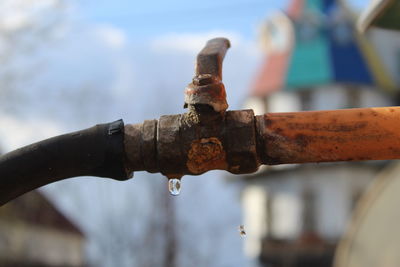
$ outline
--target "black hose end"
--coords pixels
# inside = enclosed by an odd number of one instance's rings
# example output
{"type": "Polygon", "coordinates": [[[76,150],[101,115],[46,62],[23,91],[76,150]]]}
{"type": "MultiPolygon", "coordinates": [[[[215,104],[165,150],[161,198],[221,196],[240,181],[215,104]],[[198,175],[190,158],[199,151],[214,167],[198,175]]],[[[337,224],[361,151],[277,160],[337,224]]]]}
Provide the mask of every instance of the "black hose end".
{"type": "Polygon", "coordinates": [[[133,177],[133,173],[126,170],[124,162],[125,162],[124,134],[124,123],[122,119],[109,123],[96,125],[98,129],[99,133],[102,137],[99,141],[102,142],[97,146],[104,148],[104,156],[102,164],[93,170],[93,175],[102,177],[106,177],[122,181],[133,177]]]}

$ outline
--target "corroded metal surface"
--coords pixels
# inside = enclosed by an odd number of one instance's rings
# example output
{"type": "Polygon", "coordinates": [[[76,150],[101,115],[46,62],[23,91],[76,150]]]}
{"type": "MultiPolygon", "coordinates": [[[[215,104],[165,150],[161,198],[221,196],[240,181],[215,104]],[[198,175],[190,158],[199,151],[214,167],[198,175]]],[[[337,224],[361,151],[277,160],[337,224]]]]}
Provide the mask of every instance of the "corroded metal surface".
{"type": "Polygon", "coordinates": [[[400,107],[386,107],[384,108],[369,108],[323,111],[317,111],[286,113],[270,113],[257,117],[258,142],[260,155],[263,164],[303,163],[310,162],[350,161],[369,160],[379,160],[400,158],[400,107]]]}
{"type": "Polygon", "coordinates": [[[228,39],[224,38],[215,38],[208,41],[206,45],[200,52],[197,57],[196,66],[196,75],[210,74],[213,76],[217,77],[222,81],[222,62],[228,48],[230,48],[230,43],[228,39]]]}
{"type": "Polygon", "coordinates": [[[185,106],[201,104],[208,105],[212,107],[216,112],[221,112],[225,111],[228,107],[226,100],[226,94],[224,85],[221,81],[217,81],[217,82],[209,84],[199,86],[192,83],[187,86],[185,92],[185,106]]]}
{"type": "Polygon", "coordinates": [[[172,175],[176,177],[183,173],[182,166],[183,157],[181,149],[179,145],[180,139],[180,119],[181,115],[164,115],[166,116],[161,116],[158,122],[157,133],[157,164],[160,170],[165,174],[172,175]]]}
{"type": "Polygon", "coordinates": [[[227,159],[229,167],[229,171],[236,174],[243,173],[251,173],[256,171],[260,164],[256,149],[256,136],[254,112],[251,110],[241,110],[239,111],[230,111],[226,113],[225,120],[226,147],[229,152],[227,155],[227,159]]]}
{"type": "Polygon", "coordinates": [[[216,38],[207,42],[205,48],[198,54],[196,63],[195,76],[190,84],[186,87],[185,94],[185,107],[199,104],[211,106],[215,112],[224,112],[228,107],[226,99],[226,94],[224,85],[222,82],[222,62],[226,52],[230,45],[229,40],[222,38],[216,38]]]}
{"type": "Polygon", "coordinates": [[[207,115],[196,116],[190,113],[176,115],[162,116],[157,123],[153,121],[147,121],[141,125],[126,125],[125,143],[129,167],[133,171],[149,170],[153,172],[160,172],[169,177],[180,177],[185,174],[198,175],[210,170],[220,169],[229,171],[233,173],[247,173],[256,171],[260,163],[257,156],[256,145],[255,117],[252,110],[245,110],[241,111],[229,111],[222,115],[218,113],[209,114],[208,118],[201,120],[207,115]],[[145,150],[144,143],[148,144],[145,150]],[[131,146],[132,143],[140,144],[131,146]]]}
{"type": "Polygon", "coordinates": [[[124,131],[124,143],[126,158],[125,164],[127,171],[131,172],[138,169],[145,169],[143,162],[143,154],[140,147],[141,141],[143,137],[142,130],[143,124],[126,124],[124,131]]]}
{"type": "Polygon", "coordinates": [[[142,137],[140,143],[140,149],[142,156],[143,165],[145,169],[149,172],[157,172],[158,168],[156,154],[157,149],[157,145],[156,141],[158,121],[156,120],[148,120],[143,123],[141,130],[142,132],[142,137]]]}
{"type": "Polygon", "coordinates": [[[200,174],[213,169],[220,169],[222,170],[227,169],[226,153],[220,140],[216,137],[212,137],[208,138],[202,138],[198,140],[195,140],[192,142],[190,150],[188,152],[186,165],[189,171],[194,174],[200,174]]]}

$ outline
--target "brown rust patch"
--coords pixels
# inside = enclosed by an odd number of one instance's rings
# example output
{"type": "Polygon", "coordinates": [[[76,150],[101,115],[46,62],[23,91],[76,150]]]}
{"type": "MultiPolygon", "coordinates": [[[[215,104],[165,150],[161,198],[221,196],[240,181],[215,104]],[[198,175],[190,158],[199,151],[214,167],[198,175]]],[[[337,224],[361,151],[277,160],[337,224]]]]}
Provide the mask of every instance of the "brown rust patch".
{"type": "Polygon", "coordinates": [[[209,138],[203,138],[192,142],[190,150],[188,153],[188,159],[186,165],[189,171],[194,174],[200,174],[213,169],[227,169],[226,154],[222,145],[219,139],[215,137],[211,137],[209,138]]]}
{"type": "Polygon", "coordinates": [[[307,136],[303,134],[297,134],[295,137],[295,141],[297,145],[303,148],[304,148],[308,145],[309,141],[309,140],[307,136]]]}
{"type": "Polygon", "coordinates": [[[186,125],[191,125],[196,124],[200,122],[199,114],[196,112],[192,110],[182,115],[181,123],[185,124],[186,125]]]}
{"type": "Polygon", "coordinates": [[[266,116],[264,122],[266,127],[268,127],[272,126],[273,122],[271,119],[266,116]]]}

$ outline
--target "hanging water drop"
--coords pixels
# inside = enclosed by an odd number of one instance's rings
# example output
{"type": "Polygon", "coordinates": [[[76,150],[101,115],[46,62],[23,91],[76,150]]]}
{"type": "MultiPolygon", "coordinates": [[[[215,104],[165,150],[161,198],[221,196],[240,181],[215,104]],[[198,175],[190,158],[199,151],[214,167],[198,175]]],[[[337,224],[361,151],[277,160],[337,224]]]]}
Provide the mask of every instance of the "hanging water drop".
{"type": "Polygon", "coordinates": [[[177,178],[171,178],[173,179],[168,179],[168,188],[171,195],[176,196],[180,194],[181,186],[181,180],[177,178]]]}

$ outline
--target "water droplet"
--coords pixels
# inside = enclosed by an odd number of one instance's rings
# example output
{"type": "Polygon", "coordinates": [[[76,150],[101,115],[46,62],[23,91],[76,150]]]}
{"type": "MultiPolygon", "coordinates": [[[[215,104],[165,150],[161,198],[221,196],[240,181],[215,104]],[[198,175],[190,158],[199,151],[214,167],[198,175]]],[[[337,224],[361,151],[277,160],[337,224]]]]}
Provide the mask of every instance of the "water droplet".
{"type": "Polygon", "coordinates": [[[246,233],[244,227],[244,225],[240,225],[239,228],[239,232],[241,237],[246,237],[246,233]]]}
{"type": "Polygon", "coordinates": [[[173,178],[168,180],[168,188],[171,195],[176,196],[180,194],[181,186],[181,180],[177,178],[173,178]]]}

